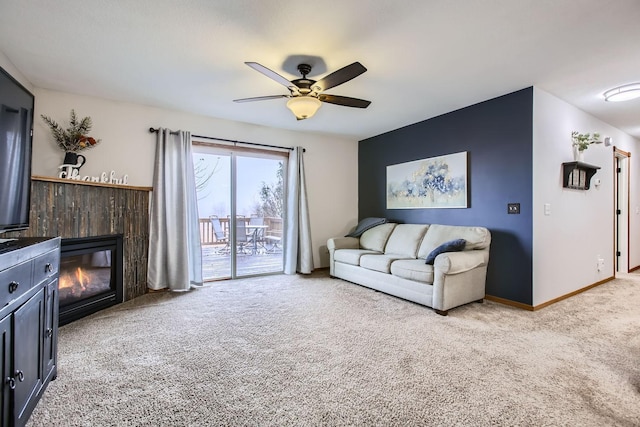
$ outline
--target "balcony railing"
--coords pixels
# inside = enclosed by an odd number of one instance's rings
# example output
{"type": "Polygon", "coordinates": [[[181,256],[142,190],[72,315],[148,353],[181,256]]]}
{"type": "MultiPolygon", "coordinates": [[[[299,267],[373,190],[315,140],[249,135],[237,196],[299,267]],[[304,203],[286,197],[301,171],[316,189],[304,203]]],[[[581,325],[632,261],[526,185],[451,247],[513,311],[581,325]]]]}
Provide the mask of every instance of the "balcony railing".
{"type": "MultiPolygon", "coordinates": [[[[199,224],[201,244],[203,245],[215,245],[220,243],[216,239],[212,224],[209,218],[199,218],[199,224]]],[[[282,232],[283,222],[281,218],[269,217],[264,217],[264,225],[266,226],[264,234],[265,237],[274,237],[280,239],[282,238],[282,232]]],[[[229,217],[220,217],[219,219],[226,236],[229,235],[229,217]]],[[[250,219],[249,217],[244,217],[245,222],[248,224],[250,219]]]]}

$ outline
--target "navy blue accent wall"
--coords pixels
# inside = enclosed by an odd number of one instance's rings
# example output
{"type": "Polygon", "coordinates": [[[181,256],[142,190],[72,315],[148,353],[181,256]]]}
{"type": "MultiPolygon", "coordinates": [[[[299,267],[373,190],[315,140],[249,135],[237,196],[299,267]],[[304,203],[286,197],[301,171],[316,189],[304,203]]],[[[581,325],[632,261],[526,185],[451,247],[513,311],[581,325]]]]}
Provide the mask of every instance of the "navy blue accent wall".
{"type": "Polygon", "coordinates": [[[359,142],[359,217],[385,217],[398,222],[485,226],[491,231],[492,237],[486,294],[530,305],[532,301],[532,145],[533,88],[528,88],[367,139],[359,142]],[[386,209],[386,166],[462,151],[468,151],[468,209],[386,209]],[[507,203],[520,203],[520,214],[507,214],[507,203]]]}

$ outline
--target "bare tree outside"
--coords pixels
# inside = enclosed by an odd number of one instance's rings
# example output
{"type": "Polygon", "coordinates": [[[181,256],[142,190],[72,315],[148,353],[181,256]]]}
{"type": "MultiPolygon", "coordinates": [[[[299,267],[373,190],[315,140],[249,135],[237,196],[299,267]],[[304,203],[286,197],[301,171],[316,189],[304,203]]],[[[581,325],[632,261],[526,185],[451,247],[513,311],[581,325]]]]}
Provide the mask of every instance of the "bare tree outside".
{"type": "Polygon", "coordinates": [[[215,163],[205,161],[202,157],[194,161],[194,171],[198,200],[204,199],[210,195],[213,187],[207,188],[210,181],[215,173],[219,171],[220,157],[217,157],[215,163]]]}
{"type": "Polygon", "coordinates": [[[259,194],[260,196],[260,204],[258,207],[258,215],[265,217],[283,218],[284,214],[284,162],[279,162],[276,176],[277,182],[268,184],[263,181],[259,194]]]}

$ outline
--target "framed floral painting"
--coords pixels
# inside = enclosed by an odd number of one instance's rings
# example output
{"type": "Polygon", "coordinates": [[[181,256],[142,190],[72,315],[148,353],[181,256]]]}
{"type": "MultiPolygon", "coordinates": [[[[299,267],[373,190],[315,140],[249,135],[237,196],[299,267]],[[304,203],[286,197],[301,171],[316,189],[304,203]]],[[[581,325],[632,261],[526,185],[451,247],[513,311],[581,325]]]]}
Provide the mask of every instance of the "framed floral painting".
{"type": "Polygon", "coordinates": [[[387,188],[386,192],[387,204],[387,209],[443,208],[467,208],[467,151],[387,166],[387,188]]]}

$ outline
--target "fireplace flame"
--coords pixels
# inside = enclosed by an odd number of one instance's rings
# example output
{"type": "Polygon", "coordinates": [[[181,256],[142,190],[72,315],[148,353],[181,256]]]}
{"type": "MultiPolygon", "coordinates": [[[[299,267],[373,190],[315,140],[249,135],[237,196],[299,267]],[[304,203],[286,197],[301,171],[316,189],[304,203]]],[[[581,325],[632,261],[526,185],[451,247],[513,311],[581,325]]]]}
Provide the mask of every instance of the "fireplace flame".
{"type": "Polygon", "coordinates": [[[85,275],[83,272],[82,268],[78,267],[76,273],[76,275],[77,281],[83,291],[84,290],[86,289],[85,282],[85,275]]]}
{"type": "Polygon", "coordinates": [[[62,256],[60,264],[59,277],[59,299],[61,307],[85,300],[97,295],[110,292],[115,285],[113,283],[113,275],[109,251],[98,251],[90,253],[84,253],[77,255],[62,256]]]}
{"type": "Polygon", "coordinates": [[[59,290],[68,290],[73,295],[80,295],[88,289],[88,285],[95,279],[94,274],[86,271],[82,267],[78,267],[75,271],[61,274],[59,278],[59,290]]]}

